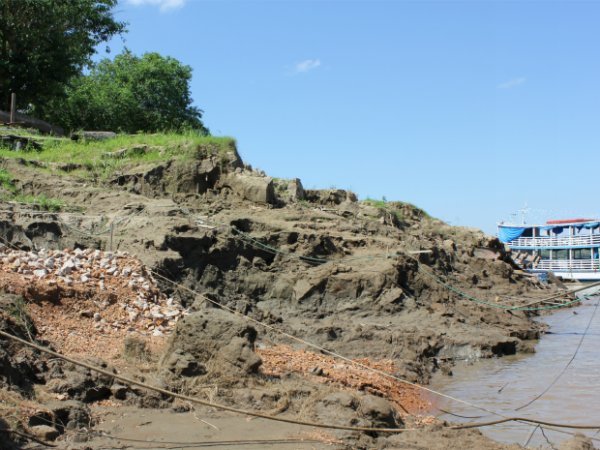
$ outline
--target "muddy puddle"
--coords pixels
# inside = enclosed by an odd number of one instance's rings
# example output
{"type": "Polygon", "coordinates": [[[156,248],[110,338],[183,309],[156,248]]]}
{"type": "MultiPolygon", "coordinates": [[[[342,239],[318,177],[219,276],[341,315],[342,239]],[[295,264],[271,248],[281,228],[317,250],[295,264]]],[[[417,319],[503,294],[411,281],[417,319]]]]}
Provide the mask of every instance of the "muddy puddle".
{"type": "MultiPolygon", "coordinates": [[[[583,305],[573,309],[562,310],[541,319],[549,325],[549,333],[544,335],[536,347],[536,353],[531,355],[512,356],[469,363],[458,363],[453,370],[454,377],[437,376],[432,387],[445,393],[507,416],[534,417],[553,422],[580,424],[600,423],[600,307],[595,315],[596,304],[600,299],[600,295],[586,300],[583,305]],[[572,358],[592,317],[592,322],[575,358],[561,377],[546,394],[522,409],[517,410],[545,391],[572,358]]],[[[482,429],[483,433],[497,441],[524,445],[530,438],[528,446],[548,448],[567,439],[569,435],[545,428],[536,430],[530,439],[534,426],[511,423],[482,429]]],[[[459,403],[443,400],[439,402],[440,408],[465,416],[486,416],[475,419],[468,419],[445,414],[440,417],[454,422],[493,420],[497,417],[459,403]]],[[[595,445],[600,446],[600,432],[586,430],[587,435],[596,439],[595,445]]]]}

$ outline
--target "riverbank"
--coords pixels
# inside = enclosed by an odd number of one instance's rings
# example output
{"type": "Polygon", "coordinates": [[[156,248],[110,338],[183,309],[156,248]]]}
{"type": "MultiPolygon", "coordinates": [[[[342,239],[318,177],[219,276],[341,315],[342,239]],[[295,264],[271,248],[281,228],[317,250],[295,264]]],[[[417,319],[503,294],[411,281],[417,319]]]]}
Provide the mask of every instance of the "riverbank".
{"type": "MultiPolygon", "coordinates": [[[[504,448],[473,431],[449,430],[427,413],[427,398],[419,387],[437,372],[451,373],[455,360],[490,358],[530,352],[544,327],[533,320],[541,310],[550,310],[570,298],[555,281],[546,285],[518,270],[499,241],[476,230],[448,226],[408,203],[358,201],[352,192],[338,189],[304,190],[300,180],[273,179],[243,163],[232,140],[173,142],[155,137],[144,144],[121,139],[123,149],[93,143],[69,144],[70,165],[54,147],[26,155],[3,153],[4,188],[8,193],[57,200],[50,212],[39,205],[4,202],[0,209],[0,234],[5,247],[0,269],[3,329],[40,342],[72,357],[110,371],[102,375],[1,339],[4,356],[0,379],[10,404],[2,415],[8,426],[25,436],[35,433],[66,448],[82,438],[94,442],[105,411],[97,414],[97,407],[118,408],[105,413],[118,424],[120,407],[150,408],[156,415],[170,410],[170,416],[150,422],[177,421],[180,413],[204,415],[215,411],[180,405],[170,396],[118,381],[122,375],[211,403],[292,420],[355,428],[417,429],[392,438],[382,431],[328,430],[321,441],[342,448],[395,447],[429,434],[450,447],[504,448]]],[[[276,425],[259,427],[269,438],[280,439],[283,428],[276,425]]],[[[239,436],[244,438],[246,414],[240,420],[239,436]]],[[[21,435],[15,440],[21,446],[28,440],[21,435]]],[[[141,425],[139,438],[147,432],[141,425]]]]}

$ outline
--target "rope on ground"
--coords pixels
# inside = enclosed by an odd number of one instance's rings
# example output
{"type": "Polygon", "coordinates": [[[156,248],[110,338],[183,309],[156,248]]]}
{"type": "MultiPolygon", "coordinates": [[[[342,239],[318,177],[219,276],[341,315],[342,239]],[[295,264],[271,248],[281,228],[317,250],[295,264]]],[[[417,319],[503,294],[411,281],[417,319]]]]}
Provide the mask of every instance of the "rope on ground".
{"type": "Polygon", "coordinates": [[[529,444],[535,433],[540,426],[538,425],[536,425],[532,430],[529,435],[525,442],[524,441],[523,447],[525,447],[526,448],[529,444]]]}
{"type": "Polygon", "coordinates": [[[588,299],[589,295],[585,295],[572,301],[563,303],[561,304],[534,308],[523,306],[519,306],[503,305],[490,302],[471,296],[449,284],[448,284],[425,268],[419,263],[418,270],[424,275],[433,280],[455,294],[472,302],[488,306],[493,308],[511,311],[537,311],[557,309],[564,308],[580,302],[584,299],[588,299]]]}
{"type": "MultiPolygon", "coordinates": [[[[108,234],[115,231],[117,226],[124,222],[140,215],[145,211],[145,207],[129,215],[121,216],[114,216],[111,223],[106,226],[102,231],[91,232],[69,225],[59,217],[57,217],[58,222],[64,226],[72,231],[88,237],[97,237],[106,234],[108,234]]],[[[105,216],[100,216],[101,218],[105,218],[105,216]]]]}
{"type": "Polygon", "coordinates": [[[243,232],[236,227],[231,225],[232,234],[237,235],[244,241],[257,248],[275,255],[284,255],[288,257],[294,257],[299,260],[313,264],[323,264],[329,262],[329,260],[324,258],[320,258],[308,256],[296,255],[290,252],[286,252],[276,248],[263,243],[243,232]]]}
{"type": "Polygon", "coordinates": [[[547,435],[546,435],[543,427],[540,427],[540,430],[542,434],[546,441],[549,445],[552,450],[557,450],[557,449],[554,445],[550,440],[547,435]]]}
{"type": "MultiPolygon", "coordinates": [[[[27,341],[4,331],[0,330],[0,336],[13,340],[29,347],[76,365],[93,371],[123,382],[129,385],[133,385],[160,393],[170,397],[233,413],[275,421],[289,423],[297,425],[328,429],[362,432],[379,433],[397,433],[420,430],[420,428],[412,428],[408,429],[396,428],[359,427],[328,424],[292,419],[264,414],[259,412],[237,408],[219,404],[193,397],[175,393],[168,390],[116,374],[110,371],[64,355],[32,342],[27,341]]],[[[444,427],[447,429],[456,430],[486,427],[514,421],[560,428],[587,430],[600,430],[600,424],[567,424],[550,422],[533,418],[515,417],[506,417],[494,421],[470,423],[444,427]]]]}
{"type": "Polygon", "coordinates": [[[201,447],[217,446],[252,445],[267,445],[290,444],[313,443],[318,443],[322,441],[314,439],[291,438],[287,439],[255,439],[233,440],[209,441],[192,442],[178,441],[158,441],[137,439],[113,436],[105,432],[98,433],[91,433],[108,439],[128,442],[150,444],[161,444],[175,446],[170,448],[201,447]]]}
{"type": "Polygon", "coordinates": [[[5,433],[9,433],[23,438],[39,444],[48,447],[57,447],[56,445],[45,442],[35,437],[28,434],[24,433],[14,430],[5,428],[1,428],[0,433],[4,432],[5,433]]]}
{"type": "Polygon", "coordinates": [[[572,429],[585,430],[596,430],[600,429],[600,424],[566,424],[546,421],[534,418],[518,417],[507,417],[493,421],[470,423],[465,423],[460,425],[448,427],[446,428],[455,429],[469,429],[486,427],[511,422],[525,422],[534,425],[541,425],[551,427],[572,429]]]}
{"type": "MultiPolygon", "coordinates": [[[[460,399],[444,394],[414,383],[399,378],[387,373],[359,363],[343,356],[300,339],[262,323],[259,322],[234,310],[229,309],[220,304],[209,299],[204,296],[200,296],[203,298],[214,303],[218,306],[236,314],[239,314],[246,318],[274,331],[286,335],[290,338],[310,346],[330,355],[347,361],[355,365],[361,366],[366,369],[403,383],[413,386],[439,396],[458,402],[506,419],[510,419],[502,414],[460,399]]],[[[551,309],[562,308],[570,305],[568,304],[564,304],[553,307],[547,308],[531,308],[528,310],[551,309]]],[[[202,295],[191,290],[184,286],[180,285],[179,286],[191,292],[195,295],[202,295]]],[[[154,272],[156,275],[160,276],[167,281],[176,285],[176,283],[154,272]]],[[[415,258],[407,254],[408,257],[413,259],[418,262],[421,268],[419,261],[415,258]]],[[[516,421],[527,422],[517,418],[516,421]]],[[[227,226],[224,225],[218,228],[224,228],[227,226]]],[[[578,300],[570,303],[578,303],[578,300]]],[[[560,430],[554,430],[558,432],[563,432],[560,430]]],[[[450,414],[454,413],[446,412],[450,414]]],[[[553,426],[551,424],[547,426],[553,426]]]]}
{"type": "Polygon", "coordinates": [[[542,397],[555,385],[564,374],[575,359],[581,347],[590,328],[597,311],[600,304],[600,301],[598,301],[595,306],[585,329],[580,339],[575,351],[570,359],[560,372],[556,376],[548,386],[539,394],[529,401],[523,405],[515,409],[515,411],[519,411],[529,406],[542,397]]]}

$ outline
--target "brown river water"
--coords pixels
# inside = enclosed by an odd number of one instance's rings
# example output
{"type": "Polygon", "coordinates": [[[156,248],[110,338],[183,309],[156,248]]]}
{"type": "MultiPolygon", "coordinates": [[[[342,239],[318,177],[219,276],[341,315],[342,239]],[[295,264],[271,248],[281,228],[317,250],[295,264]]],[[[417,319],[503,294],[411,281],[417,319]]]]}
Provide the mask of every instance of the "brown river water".
{"type": "MultiPolygon", "coordinates": [[[[454,377],[438,376],[433,381],[432,388],[506,416],[529,417],[554,422],[574,424],[600,424],[600,307],[595,308],[600,296],[588,298],[581,306],[558,311],[539,320],[549,324],[548,334],[543,336],[537,345],[535,354],[480,360],[474,363],[458,362],[453,371],[454,377]],[[580,347],[575,357],[559,380],[541,397],[520,411],[515,410],[528,403],[547,389],[574,356],[581,341],[580,347]]],[[[480,429],[485,434],[497,441],[524,445],[532,433],[534,426],[514,422],[480,429]]],[[[439,417],[454,422],[483,421],[494,420],[498,417],[466,405],[443,399],[438,402],[439,407],[452,413],[470,417],[485,416],[480,418],[467,419],[449,415],[439,417]]],[[[544,427],[543,430],[537,429],[529,441],[529,447],[551,448],[550,443],[557,445],[571,436],[544,427]]],[[[600,433],[594,430],[583,433],[595,439],[594,445],[600,448],[600,433]]]]}

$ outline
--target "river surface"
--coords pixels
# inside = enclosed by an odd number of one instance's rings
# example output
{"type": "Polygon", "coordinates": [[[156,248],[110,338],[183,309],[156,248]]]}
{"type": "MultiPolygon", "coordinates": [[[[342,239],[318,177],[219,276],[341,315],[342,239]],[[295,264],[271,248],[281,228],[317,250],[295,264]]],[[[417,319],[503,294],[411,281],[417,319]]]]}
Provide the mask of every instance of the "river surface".
{"type": "MultiPolygon", "coordinates": [[[[457,363],[453,377],[436,376],[432,385],[434,389],[507,416],[531,417],[554,422],[577,424],[600,424],[600,307],[595,308],[600,296],[587,299],[580,307],[558,311],[540,319],[549,325],[549,333],[544,335],[537,345],[535,354],[480,360],[474,364],[457,363]],[[564,369],[575,354],[580,343],[579,351],[564,373],[548,392],[525,408],[515,411],[545,391],[564,369]],[[582,342],[582,337],[589,323],[589,328],[582,342]]],[[[483,433],[497,441],[525,445],[535,426],[510,423],[481,429],[483,433]]],[[[462,419],[448,414],[439,417],[453,422],[494,420],[498,417],[465,405],[447,400],[438,402],[440,408],[465,416],[486,416],[478,419],[462,419]]],[[[550,448],[549,441],[556,445],[571,436],[544,428],[542,433],[538,428],[530,439],[528,446],[550,448]]],[[[600,432],[586,430],[587,435],[596,439],[595,444],[598,448],[600,441],[600,432]]]]}

